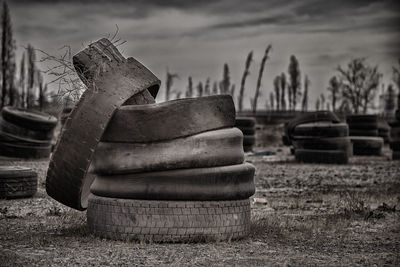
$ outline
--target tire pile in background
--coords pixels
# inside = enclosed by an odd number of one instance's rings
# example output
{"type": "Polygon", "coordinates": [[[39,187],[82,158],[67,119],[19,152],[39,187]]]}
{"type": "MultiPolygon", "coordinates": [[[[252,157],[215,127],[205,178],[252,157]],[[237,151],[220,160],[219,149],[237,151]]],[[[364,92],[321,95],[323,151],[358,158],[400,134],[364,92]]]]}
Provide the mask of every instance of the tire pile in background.
{"type": "MultiPolygon", "coordinates": [[[[101,141],[97,147],[90,169],[93,180],[90,190],[93,195],[89,198],[87,217],[90,231],[101,237],[126,240],[150,240],[160,242],[176,242],[206,240],[219,240],[238,239],[248,234],[250,223],[250,206],[249,197],[254,194],[254,166],[244,162],[243,144],[243,133],[235,127],[235,112],[232,97],[220,95],[193,99],[184,99],[155,104],[136,106],[123,106],[117,110],[105,131],[101,141]]],[[[254,127],[254,121],[250,120],[246,127],[254,127]]]]}
{"type": "Polygon", "coordinates": [[[379,137],[378,116],[376,115],[349,115],[346,117],[346,121],[349,126],[350,134],[350,138],[353,144],[353,151],[354,155],[374,155],[378,156],[382,154],[382,150],[384,143],[384,139],[381,137],[379,137]]]}
{"type": "Polygon", "coordinates": [[[392,159],[395,160],[400,160],[400,109],[397,109],[395,115],[395,120],[389,123],[391,127],[390,134],[390,147],[392,151],[392,159]]]}
{"type": "Polygon", "coordinates": [[[28,158],[48,158],[51,152],[51,141],[53,137],[54,129],[57,123],[57,119],[53,116],[40,112],[9,107],[4,107],[1,112],[0,117],[0,155],[9,157],[28,158]]]}
{"type": "Polygon", "coordinates": [[[37,173],[28,168],[23,167],[9,166],[0,166],[0,198],[4,198],[8,199],[15,198],[30,197],[34,195],[37,191],[37,184],[38,182],[37,173]]]}
{"type": "Polygon", "coordinates": [[[246,117],[236,117],[236,120],[235,127],[239,128],[242,132],[244,137],[243,140],[243,146],[244,152],[249,152],[253,151],[253,147],[255,143],[255,126],[256,122],[254,118],[246,117]]]}

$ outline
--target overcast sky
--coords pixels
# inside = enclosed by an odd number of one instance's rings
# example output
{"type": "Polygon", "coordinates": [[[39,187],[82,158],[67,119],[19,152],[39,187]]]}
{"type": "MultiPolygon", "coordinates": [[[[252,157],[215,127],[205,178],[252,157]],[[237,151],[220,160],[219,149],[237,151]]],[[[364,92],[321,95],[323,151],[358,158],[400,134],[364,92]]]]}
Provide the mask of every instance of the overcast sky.
{"type": "MultiPolygon", "coordinates": [[[[287,72],[290,55],[295,55],[299,59],[302,75],[307,74],[311,81],[310,96],[312,103],[321,92],[325,93],[329,78],[336,73],[335,68],[339,65],[345,65],[351,58],[366,57],[371,64],[378,64],[380,69],[384,74],[384,83],[388,84],[391,80],[391,68],[400,56],[400,21],[399,0],[382,1],[362,0],[305,0],[301,1],[289,0],[255,0],[251,1],[235,0],[186,1],[182,0],[134,1],[101,1],[11,0],[9,3],[15,35],[20,56],[24,46],[30,43],[35,47],[54,54],[64,45],[70,45],[76,53],[90,42],[114,33],[116,23],[119,27],[119,37],[127,41],[121,48],[125,56],[133,56],[149,68],[164,82],[167,68],[172,72],[178,74],[180,78],[174,85],[174,89],[184,91],[187,85],[187,76],[192,75],[195,84],[208,78],[221,81],[223,64],[228,63],[231,70],[231,79],[238,89],[248,51],[254,50],[255,59],[250,69],[251,73],[247,81],[245,105],[249,107],[249,98],[254,94],[259,65],[266,46],[271,43],[272,49],[262,84],[262,97],[257,105],[264,107],[269,94],[273,88],[273,78],[283,72],[287,72]]],[[[158,100],[162,102],[165,92],[163,83],[158,100]]]]}

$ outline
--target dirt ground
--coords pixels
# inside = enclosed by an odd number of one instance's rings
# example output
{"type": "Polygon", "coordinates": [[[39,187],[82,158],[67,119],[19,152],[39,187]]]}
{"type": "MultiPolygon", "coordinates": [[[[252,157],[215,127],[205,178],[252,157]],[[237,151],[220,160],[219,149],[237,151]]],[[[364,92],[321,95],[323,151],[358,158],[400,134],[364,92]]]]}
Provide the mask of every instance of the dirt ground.
{"type": "Polygon", "coordinates": [[[254,164],[257,169],[255,178],[256,186],[256,193],[252,199],[252,221],[250,237],[242,240],[229,242],[184,244],[162,244],[103,240],[93,236],[86,231],[86,213],[73,210],[60,204],[47,196],[44,187],[48,161],[25,161],[0,158],[0,165],[21,165],[31,167],[39,173],[40,180],[38,193],[32,199],[0,200],[0,266],[130,266],[134,265],[211,266],[319,265],[385,265],[400,266],[400,161],[389,161],[389,149],[385,147],[385,155],[381,157],[353,157],[349,165],[334,165],[300,164],[296,163],[286,147],[258,147],[257,150],[266,150],[277,151],[277,156],[246,156],[246,160],[254,164]]]}

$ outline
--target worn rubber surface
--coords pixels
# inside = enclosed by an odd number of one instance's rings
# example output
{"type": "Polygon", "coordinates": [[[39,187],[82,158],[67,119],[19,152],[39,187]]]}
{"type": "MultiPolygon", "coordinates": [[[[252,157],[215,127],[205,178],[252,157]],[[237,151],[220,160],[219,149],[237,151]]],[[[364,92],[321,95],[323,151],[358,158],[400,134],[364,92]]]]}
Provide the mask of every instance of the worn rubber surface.
{"type": "Polygon", "coordinates": [[[251,146],[255,144],[255,140],[256,140],[254,135],[244,135],[243,138],[243,145],[246,146],[251,146]]]}
{"type": "Polygon", "coordinates": [[[3,108],[1,112],[2,117],[7,121],[14,124],[31,130],[48,131],[54,129],[57,123],[57,118],[49,114],[32,110],[27,110],[8,106],[3,108]]]}
{"type": "Polygon", "coordinates": [[[150,142],[173,139],[192,135],[207,131],[228,127],[233,127],[235,122],[235,110],[233,101],[231,96],[227,95],[218,95],[198,98],[194,98],[180,99],[166,102],[147,105],[127,106],[120,107],[115,113],[104,133],[101,140],[105,142],[126,142],[130,143],[145,142],[150,142]]]}
{"type": "Polygon", "coordinates": [[[321,150],[301,149],[295,149],[295,155],[296,161],[300,162],[309,163],[317,163],[340,164],[347,164],[348,162],[349,156],[349,152],[348,151],[338,150],[321,150]]]}
{"type": "Polygon", "coordinates": [[[53,137],[53,130],[45,131],[33,130],[22,127],[9,122],[0,117],[0,131],[6,133],[23,138],[37,140],[43,140],[48,141],[52,139],[53,137]]]}
{"type": "Polygon", "coordinates": [[[29,168],[13,166],[0,166],[0,198],[12,198],[29,197],[35,194],[37,190],[37,174],[30,169],[29,168]]]}
{"type": "Polygon", "coordinates": [[[255,133],[255,127],[239,127],[241,128],[237,127],[242,131],[243,135],[254,135],[255,133]]]}
{"type": "Polygon", "coordinates": [[[400,160],[400,150],[396,150],[398,151],[392,151],[392,160],[400,160]]]}
{"type": "Polygon", "coordinates": [[[48,147],[38,146],[39,147],[31,146],[25,146],[17,144],[12,143],[0,142],[0,155],[9,157],[26,158],[46,158],[50,156],[51,150],[51,145],[47,146],[48,147]]]}
{"type": "Polygon", "coordinates": [[[376,115],[350,115],[346,116],[346,122],[350,124],[361,123],[372,123],[377,124],[378,122],[378,116],[376,115]]]}
{"type": "Polygon", "coordinates": [[[89,199],[89,205],[87,213],[88,230],[98,237],[104,238],[122,240],[141,240],[159,242],[178,242],[219,241],[243,238],[248,235],[250,228],[250,203],[249,199],[242,200],[222,201],[160,201],[107,198],[92,195],[89,199]]]}
{"type": "Polygon", "coordinates": [[[95,152],[92,163],[91,170],[96,173],[106,175],[128,173],[134,173],[152,171],[158,171],[174,169],[210,167],[239,164],[244,161],[244,155],[242,145],[243,139],[243,135],[239,129],[235,128],[228,128],[205,132],[195,135],[171,140],[148,143],[120,143],[100,142],[95,152]]]}
{"type": "Polygon", "coordinates": [[[4,142],[13,144],[25,146],[42,147],[47,147],[51,145],[51,141],[49,140],[38,140],[25,138],[17,136],[0,131],[0,142],[4,142]]]}
{"type": "Polygon", "coordinates": [[[353,151],[354,155],[381,155],[382,147],[383,149],[384,142],[383,138],[379,137],[364,137],[366,136],[359,137],[353,136],[355,137],[351,137],[351,141],[353,144],[353,151]]]}
{"type": "Polygon", "coordinates": [[[339,123],[340,119],[332,112],[328,111],[315,111],[317,112],[306,113],[298,115],[297,117],[285,124],[285,135],[289,137],[291,140],[293,133],[294,130],[298,125],[303,124],[317,122],[326,122],[339,123]]]}
{"type": "Polygon", "coordinates": [[[236,117],[235,120],[235,126],[239,128],[244,127],[254,127],[256,123],[256,122],[255,118],[249,117],[236,117]]]}
{"type": "Polygon", "coordinates": [[[165,171],[139,173],[135,174],[113,175],[104,176],[102,175],[94,175],[95,179],[91,187],[91,192],[96,195],[106,197],[137,199],[160,200],[227,200],[244,199],[249,197],[255,193],[254,179],[255,167],[248,163],[235,165],[205,168],[180,169],[165,171]]]}
{"type": "Polygon", "coordinates": [[[354,130],[350,129],[349,134],[351,136],[360,136],[373,137],[377,137],[378,135],[378,131],[377,129],[371,130],[366,130],[368,129],[362,130],[354,130]]]}
{"type": "Polygon", "coordinates": [[[348,151],[350,146],[353,146],[349,137],[338,137],[336,138],[322,138],[295,140],[293,142],[294,147],[297,149],[303,149],[324,150],[339,150],[348,151]]]}
{"type": "Polygon", "coordinates": [[[155,103],[148,90],[157,92],[161,82],[145,67],[133,58],[124,59],[115,47],[106,39],[101,39],[73,57],[74,66],[81,78],[88,86],[67,120],[53,154],[48,169],[46,181],[46,191],[54,199],[72,208],[83,211],[87,206],[87,201],[92,180],[86,174],[96,147],[116,109],[126,102],[140,104],[155,103]]]}
{"type": "Polygon", "coordinates": [[[361,123],[348,123],[349,129],[352,130],[377,130],[378,128],[378,123],[376,122],[363,123],[359,122],[361,123]]]}
{"type": "Polygon", "coordinates": [[[292,134],[292,139],[295,139],[301,136],[312,137],[344,137],[348,136],[349,131],[348,130],[348,125],[344,123],[319,122],[315,122],[313,123],[309,123],[297,125],[292,134]]]}

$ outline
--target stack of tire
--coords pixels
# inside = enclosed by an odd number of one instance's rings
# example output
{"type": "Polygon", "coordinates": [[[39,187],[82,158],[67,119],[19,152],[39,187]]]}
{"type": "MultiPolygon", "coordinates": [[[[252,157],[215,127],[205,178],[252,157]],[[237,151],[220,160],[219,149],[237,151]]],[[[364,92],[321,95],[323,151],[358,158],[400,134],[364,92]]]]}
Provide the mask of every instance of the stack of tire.
{"type": "Polygon", "coordinates": [[[390,140],[390,127],[387,121],[382,118],[378,120],[378,136],[383,138],[385,144],[388,144],[390,140]]]}
{"type": "Polygon", "coordinates": [[[44,158],[49,157],[51,150],[51,141],[53,137],[54,129],[57,123],[57,119],[55,117],[45,113],[35,111],[9,107],[4,107],[1,112],[0,117],[0,155],[9,157],[28,158],[44,158]]]}
{"type": "Polygon", "coordinates": [[[321,163],[344,164],[348,163],[349,158],[352,154],[352,146],[348,134],[348,126],[344,123],[340,123],[340,121],[334,113],[323,111],[303,114],[299,116],[285,125],[285,135],[287,140],[293,145],[296,161],[307,163],[321,163]]]}
{"type": "Polygon", "coordinates": [[[395,160],[400,160],[400,109],[397,109],[395,115],[395,120],[389,123],[391,127],[390,134],[390,147],[392,151],[392,159],[395,160]]]}
{"type": "Polygon", "coordinates": [[[251,164],[245,163],[242,145],[243,133],[235,127],[235,112],[232,97],[220,95],[193,99],[183,99],[157,104],[123,106],[116,111],[96,149],[90,168],[90,174],[94,180],[90,188],[92,195],[89,199],[87,216],[89,229],[97,236],[114,239],[131,240],[150,240],[160,242],[177,242],[199,240],[219,240],[238,239],[248,234],[250,222],[250,206],[249,197],[255,193],[254,180],[255,169],[251,164]]]}
{"type": "Polygon", "coordinates": [[[381,155],[384,143],[384,139],[377,134],[379,134],[378,127],[378,115],[348,115],[346,118],[347,124],[349,125],[350,135],[351,140],[353,144],[353,151],[354,155],[366,155],[364,156],[374,155],[378,156],[381,155]]]}
{"type": "Polygon", "coordinates": [[[61,119],[60,120],[62,125],[64,125],[66,121],[73,109],[73,106],[65,106],[62,111],[61,115],[61,119]]]}
{"type": "Polygon", "coordinates": [[[256,122],[254,118],[246,117],[236,117],[236,120],[235,127],[239,128],[242,132],[244,136],[243,141],[243,146],[244,152],[249,152],[253,151],[253,147],[255,143],[255,126],[256,122]]]}
{"type": "Polygon", "coordinates": [[[37,189],[37,181],[38,183],[37,173],[28,168],[23,167],[11,166],[0,166],[0,198],[4,198],[8,199],[15,198],[31,197],[36,193],[37,189]]]}

